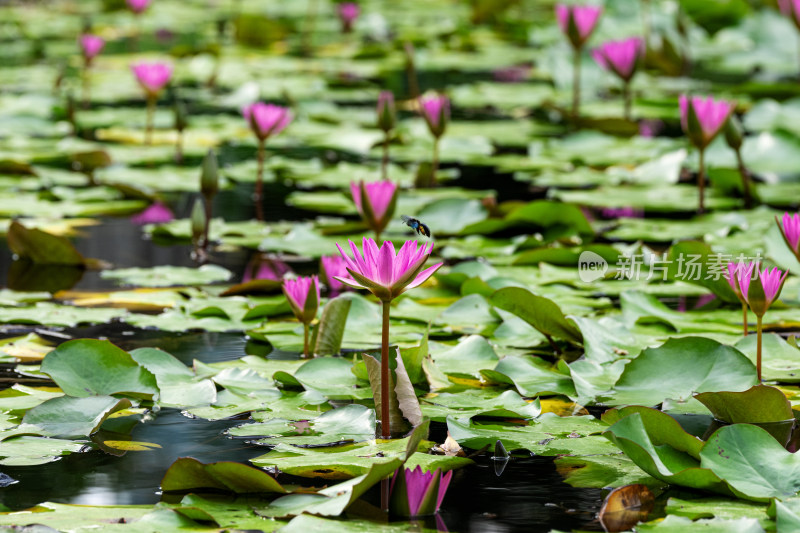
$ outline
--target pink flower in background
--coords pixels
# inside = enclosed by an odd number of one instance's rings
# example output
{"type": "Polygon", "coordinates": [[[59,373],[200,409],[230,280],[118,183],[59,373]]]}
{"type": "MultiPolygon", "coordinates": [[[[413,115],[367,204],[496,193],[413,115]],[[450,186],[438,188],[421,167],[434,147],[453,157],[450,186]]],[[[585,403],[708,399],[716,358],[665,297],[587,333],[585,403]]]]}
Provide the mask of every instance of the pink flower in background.
{"type": "Polygon", "coordinates": [[[104,39],[96,35],[90,34],[84,34],[79,38],[79,42],[83,56],[88,63],[101,52],[105,45],[104,39]]]}
{"type": "Polygon", "coordinates": [[[493,70],[493,77],[495,81],[506,83],[518,83],[526,80],[530,74],[530,67],[522,65],[524,66],[512,66],[500,68],[493,70]]]}
{"type": "Polygon", "coordinates": [[[348,240],[353,256],[352,260],[338,243],[336,245],[346,262],[346,269],[353,279],[338,277],[336,278],[346,285],[356,288],[369,290],[382,301],[387,302],[406,291],[422,284],[440,268],[443,263],[438,263],[424,270],[422,268],[432,252],[433,244],[420,246],[416,240],[406,241],[396,253],[393,243],[386,239],[379,248],[373,239],[364,237],[362,246],[363,254],[354,243],[348,240]]]}
{"type": "Polygon", "coordinates": [[[555,12],[560,29],[569,39],[574,48],[581,48],[591,35],[595,28],[602,12],[602,7],[586,5],[588,6],[557,4],[555,8],[555,12]]]}
{"type": "Polygon", "coordinates": [[[138,225],[167,223],[174,219],[174,215],[167,205],[160,202],[156,201],[143,211],[135,215],[130,218],[131,222],[138,225]]]}
{"type": "Polygon", "coordinates": [[[343,32],[347,33],[351,31],[354,23],[360,13],[360,8],[358,4],[353,2],[343,2],[338,5],[337,11],[342,24],[343,32]]]}
{"type": "Polygon", "coordinates": [[[334,256],[322,256],[320,260],[321,262],[321,271],[324,276],[325,282],[332,293],[340,293],[345,286],[336,277],[350,278],[346,268],[346,261],[339,255],[334,256]]]}
{"type": "Polygon", "coordinates": [[[169,83],[173,73],[173,67],[169,63],[163,62],[146,62],[142,61],[131,65],[131,69],[139,83],[150,97],[157,96],[160,91],[169,83]]]}
{"type": "Polygon", "coordinates": [[[126,3],[131,10],[136,14],[140,14],[146,10],[150,4],[150,0],[126,0],[126,3]]]}
{"type": "Polygon", "coordinates": [[[271,259],[264,259],[262,258],[248,264],[243,275],[242,282],[246,282],[261,279],[279,281],[283,279],[284,275],[291,271],[290,267],[285,262],[271,259]]]}
{"type": "Polygon", "coordinates": [[[292,114],[290,109],[280,106],[261,102],[257,102],[243,108],[242,112],[244,117],[250,125],[252,130],[261,141],[279,133],[288,126],[292,119],[292,114]]]}
{"type": "Polygon", "coordinates": [[[776,216],[776,220],[786,242],[789,247],[795,255],[799,254],[798,244],[800,244],[800,214],[796,213],[790,216],[786,211],[781,219],[779,221],[776,216]]]}
{"type": "Polygon", "coordinates": [[[402,467],[395,472],[391,482],[392,511],[401,516],[412,517],[430,515],[439,511],[452,477],[453,471],[449,471],[445,474],[439,469],[432,471],[424,471],[418,464],[414,469],[402,467]]]}
{"type": "Polygon", "coordinates": [[[299,321],[308,324],[315,318],[320,297],[320,290],[318,278],[316,275],[305,277],[299,277],[295,279],[286,279],[283,283],[283,291],[287,299],[292,310],[299,321]]]}
{"type": "Polygon", "coordinates": [[[644,218],[644,211],[645,210],[633,207],[621,207],[617,208],[603,208],[600,215],[604,218],[644,218]]]}
{"type": "MultiPolygon", "coordinates": [[[[372,212],[373,217],[377,220],[382,219],[386,213],[388,208],[397,189],[397,185],[393,182],[389,180],[380,181],[365,183],[364,188],[368,197],[369,207],[372,212]]],[[[366,216],[364,204],[361,197],[361,182],[351,182],[350,187],[354,202],[358,211],[362,216],[366,216]]]]}
{"type": "Polygon", "coordinates": [[[419,102],[421,112],[432,134],[437,138],[443,134],[450,117],[450,107],[449,100],[444,94],[425,98],[421,97],[419,102]]]}
{"type": "Polygon", "coordinates": [[[800,29],[800,0],[778,0],[778,5],[782,14],[794,22],[794,24],[800,29]]]}
{"type": "Polygon", "coordinates": [[[658,119],[642,119],[639,123],[639,135],[643,137],[648,138],[656,137],[660,131],[664,128],[664,122],[658,119]]]}
{"type": "Polygon", "coordinates": [[[638,62],[645,50],[643,39],[636,37],[625,39],[626,40],[606,42],[592,51],[592,55],[596,62],[604,69],[612,72],[625,81],[629,81],[635,73],[638,62]]]}
{"type": "Polygon", "coordinates": [[[734,103],[722,100],[717,101],[711,96],[704,98],[698,96],[690,97],[681,94],[679,101],[682,128],[687,134],[692,142],[699,148],[705,148],[716,136],[722,129],[734,109],[734,103]],[[697,127],[690,119],[690,113],[695,114],[697,127]]]}

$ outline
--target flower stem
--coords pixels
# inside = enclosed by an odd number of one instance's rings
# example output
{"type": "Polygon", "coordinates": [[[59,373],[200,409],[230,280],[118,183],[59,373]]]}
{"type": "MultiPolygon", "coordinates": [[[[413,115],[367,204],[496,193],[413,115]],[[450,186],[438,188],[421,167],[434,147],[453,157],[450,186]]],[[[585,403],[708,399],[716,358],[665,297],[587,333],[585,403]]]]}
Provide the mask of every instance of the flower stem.
{"type": "Polygon", "coordinates": [[[389,386],[390,374],[389,351],[389,330],[390,308],[390,301],[386,300],[382,302],[383,313],[382,332],[381,355],[381,414],[380,414],[382,438],[387,439],[391,438],[391,433],[389,407],[389,386]]]}
{"type": "Polygon", "coordinates": [[[743,318],[743,336],[747,337],[748,333],[748,317],[747,310],[748,312],[747,304],[743,302],[742,304],[743,318]]]}
{"type": "Polygon", "coordinates": [[[576,127],[578,126],[579,112],[580,98],[581,56],[582,48],[574,48],[573,69],[573,87],[572,110],[572,117],[576,127]]]}
{"type": "Polygon", "coordinates": [[[156,96],[152,94],[148,94],[147,99],[146,126],[144,144],[147,145],[152,145],[152,135],[154,115],[156,103],[156,96]]]}
{"type": "Polygon", "coordinates": [[[383,153],[381,167],[381,176],[384,181],[388,179],[389,150],[390,134],[386,130],[383,145],[383,153]]]}
{"type": "Polygon", "coordinates": [[[631,119],[631,112],[632,102],[630,86],[630,80],[624,82],[623,88],[624,104],[624,116],[625,120],[630,121],[631,119]]]}
{"type": "Polygon", "coordinates": [[[87,61],[82,72],[82,109],[89,109],[90,105],[90,67],[87,61]]]}
{"type": "Polygon", "coordinates": [[[304,326],[304,349],[303,354],[305,358],[309,358],[309,324],[305,323],[304,322],[303,328],[304,326]]]}
{"type": "Polygon", "coordinates": [[[438,171],[439,165],[439,145],[440,137],[435,137],[434,141],[433,152],[433,156],[431,172],[430,181],[430,186],[434,186],[437,182],[436,176],[438,171]]]}
{"type": "Polygon", "coordinates": [[[737,165],[742,181],[745,205],[745,208],[749,209],[753,207],[753,200],[750,187],[750,175],[748,170],[745,166],[741,154],[741,149],[735,150],[737,161],[737,165]]]}
{"type": "Polygon", "coordinates": [[[256,216],[259,221],[264,221],[264,216],[262,203],[263,183],[263,176],[265,152],[265,140],[260,138],[258,142],[257,163],[257,179],[254,196],[256,211],[256,216]]]}
{"type": "Polygon", "coordinates": [[[205,216],[205,223],[203,236],[202,247],[203,251],[206,252],[209,246],[209,242],[210,222],[212,214],[212,202],[211,198],[206,197],[204,198],[205,216]]]}
{"type": "Polygon", "coordinates": [[[758,379],[760,384],[762,378],[761,366],[762,358],[762,315],[757,315],[757,364],[756,362],[758,379]]]}
{"type": "Polygon", "coordinates": [[[702,147],[699,151],[699,166],[697,178],[699,198],[698,209],[698,214],[703,214],[705,210],[704,204],[705,182],[705,173],[704,154],[704,150],[702,147]]]}
{"type": "Polygon", "coordinates": [[[177,130],[176,142],[175,151],[176,149],[175,158],[177,164],[182,164],[183,160],[183,130],[177,130]]]}

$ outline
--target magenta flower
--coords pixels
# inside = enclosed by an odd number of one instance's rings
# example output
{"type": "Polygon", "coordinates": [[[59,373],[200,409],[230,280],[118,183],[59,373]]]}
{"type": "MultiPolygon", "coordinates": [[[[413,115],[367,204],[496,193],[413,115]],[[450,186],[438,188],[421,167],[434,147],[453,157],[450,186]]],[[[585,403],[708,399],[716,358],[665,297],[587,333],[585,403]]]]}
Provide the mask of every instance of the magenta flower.
{"type": "Polygon", "coordinates": [[[377,240],[392,218],[396,207],[398,188],[392,181],[385,180],[367,183],[362,181],[350,183],[353,200],[360,215],[365,223],[376,235],[377,240]]]}
{"type": "Polygon", "coordinates": [[[147,94],[148,98],[155,98],[158,94],[169,82],[173,73],[173,67],[169,63],[163,62],[146,62],[142,61],[131,65],[131,69],[141,87],[144,89],[147,94]]]}
{"type": "Polygon", "coordinates": [[[444,263],[438,263],[424,270],[422,268],[432,252],[433,244],[420,246],[416,240],[406,241],[396,254],[393,242],[386,240],[379,248],[373,239],[364,237],[362,247],[363,253],[359,251],[355,243],[348,241],[353,255],[352,260],[337,242],[337,247],[346,262],[346,269],[352,278],[339,277],[335,278],[349,286],[360,289],[367,289],[383,302],[388,302],[408,290],[416,287],[427,281],[444,263]]]}
{"type": "Polygon", "coordinates": [[[342,32],[348,33],[352,31],[353,25],[360,13],[360,8],[358,4],[353,2],[343,2],[338,5],[338,14],[342,24],[342,32]]]}
{"type": "Polygon", "coordinates": [[[581,48],[591,35],[595,28],[602,12],[602,7],[596,6],[586,6],[557,4],[555,8],[556,15],[560,29],[569,39],[573,47],[577,49],[581,48]]]}
{"type": "Polygon", "coordinates": [[[167,205],[160,202],[156,201],[143,211],[131,217],[130,220],[133,224],[139,225],[168,223],[174,219],[174,215],[167,205]]]}
{"type": "Polygon", "coordinates": [[[150,3],[150,0],[126,0],[126,3],[131,10],[136,14],[140,14],[146,10],[150,3]]]}
{"type": "Polygon", "coordinates": [[[710,96],[704,99],[697,96],[689,98],[685,95],[680,95],[679,102],[682,127],[693,144],[701,149],[705,148],[716,136],[722,129],[734,109],[734,103],[722,100],[716,101],[710,96]]]}
{"type": "MultiPolygon", "coordinates": [[[[727,265],[727,273],[725,277],[736,296],[743,302],[742,293],[739,286],[738,275],[739,271],[744,265],[740,263],[729,262],[727,265]]],[[[750,270],[752,276],[752,266],[750,270]]],[[[747,281],[748,286],[749,288],[749,281],[747,281]]]]}
{"type": "Polygon", "coordinates": [[[779,7],[782,14],[788,18],[800,29],[800,0],[778,0],[779,7]]]}
{"type": "Polygon", "coordinates": [[[320,270],[324,277],[325,282],[329,288],[331,293],[339,293],[346,287],[336,277],[349,277],[346,267],[346,261],[338,254],[333,256],[322,256],[320,259],[320,270]]]}
{"type": "Polygon", "coordinates": [[[320,295],[319,278],[315,275],[304,277],[299,277],[295,279],[287,279],[283,281],[283,291],[286,296],[290,306],[297,319],[305,324],[311,323],[316,316],[320,295]]]}
{"type": "Polygon", "coordinates": [[[278,260],[262,258],[259,258],[254,261],[249,262],[245,269],[242,280],[243,283],[254,280],[268,280],[279,281],[283,279],[285,275],[291,271],[287,263],[278,260]]]}
{"type": "Polygon", "coordinates": [[[104,39],[96,35],[90,34],[84,34],[79,38],[79,42],[83,56],[87,64],[91,62],[91,60],[101,52],[105,44],[104,39]]]}
{"type": "Polygon", "coordinates": [[[736,277],[736,283],[739,288],[739,293],[746,303],[748,301],[747,297],[749,290],[750,283],[753,277],[753,271],[757,268],[758,264],[757,262],[748,262],[746,263],[739,263],[732,269],[729,263],[728,274],[734,273],[736,277]]]}
{"type": "Polygon", "coordinates": [[[279,133],[288,126],[292,119],[292,112],[287,108],[271,104],[266,104],[262,102],[257,102],[243,108],[242,112],[244,117],[259,140],[264,140],[279,133]]]}
{"type": "Polygon", "coordinates": [[[800,214],[796,213],[792,216],[785,212],[781,220],[776,217],[776,221],[781,231],[785,241],[796,257],[800,257],[800,249],[797,244],[800,244],[800,214]]]}
{"type": "Polygon", "coordinates": [[[419,102],[422,115],[425,120],[432,135],[438,139],[443,135],[450,117],[450,108],[449,99],[443,95],[439,95],[425,98],[421,97],[419,102]]]}
{"type": "Polygon", "coordinates": [[[760,273],[759,278],[761,281],[767,306],[771,305],[776,299],[780,292],[782,286],[788,274],[788,271],[784,272],[775,267],[770,271],[767,267],[760,273]]]}
{"type": "Polygon", "coordinates": [[[606,42],[592,51],[592,55],[596,62],[604,69],[612,72],[624,81],[629,81],[635,73],[638,62],[645,50],[643,40],[636,37],[623,40],[606,42]]]}
{"type": "Polygon", "coordinates": [[[415,469],[401,468],[396,471],[391,482],[392,509],[395,514],[407,517],[413,517],[429,515],[438,513],[452,478],[452,470],[444,474],[438,469],[433,472],[427,471],[423,472],[419,464],[415,469]]]}

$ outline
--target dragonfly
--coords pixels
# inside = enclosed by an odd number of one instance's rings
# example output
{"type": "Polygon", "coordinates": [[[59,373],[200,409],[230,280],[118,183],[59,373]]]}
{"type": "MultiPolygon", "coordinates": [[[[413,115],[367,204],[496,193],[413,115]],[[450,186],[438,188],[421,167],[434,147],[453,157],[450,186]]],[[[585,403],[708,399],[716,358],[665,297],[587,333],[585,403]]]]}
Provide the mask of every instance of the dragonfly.
{"type": "Polygon", "coordinates": [[[431,239],[431,234],[430,230],[428,226],[417,219],[410,217],[406,215],[401,215],[401,218],[404,224],[405,224],[417,232],[417,234],[425,236],[431,239]]]}

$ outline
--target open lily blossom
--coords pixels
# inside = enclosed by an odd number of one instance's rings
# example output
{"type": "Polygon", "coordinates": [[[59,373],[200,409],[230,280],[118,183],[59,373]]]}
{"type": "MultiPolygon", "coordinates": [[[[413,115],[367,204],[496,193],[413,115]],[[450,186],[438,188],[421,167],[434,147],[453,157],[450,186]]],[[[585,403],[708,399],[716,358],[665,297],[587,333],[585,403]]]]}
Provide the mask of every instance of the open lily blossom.
{"type": "Polygon", "coordinates": [[[126,0],[126,3],[130,10],[136,14],[140,14],[146,10],[150,4],[151,0],[126,0]]]}
{"type": "Polygon", "coordinates": [[[435,514],[440,508],[452,478],[453,470],[443,473],[438,469],[434,471],[424,471],[418,464],[414,469],[401,468],[396,471],[391,481],[391,497],[392,511],[399,516],[410,517],[415,517],[435,514]]]}
{"type": "Polygon", "coordinates": [[[244,117],[257,137],[261,140],[266,139],[283,131],[292,120],[292,112],[287,108],[272,104],[266,104],[262,102],[257,102],[243,108],[242,111],[244,117]]]}
{"type": "Polygon", "coordinates": [[[356,244],[348,240],[353,257],[351,259],[337,242],[337,247],[347,264],[346,269],[353,278],[336,277],[339,281],[354,288],[367,289],[384,302],[390,301],[404,292],[420,285],[426,281],[444,264],[438,263],[424,270],[422,268],[432,252],[433,243],[419,245],[415,240],[406,241],[397,253],[392,241],[384,241],[379,249],[373,239],[365,237],[362,244],[363,254],[358,248],[356,244]]]}
{"type": "Polygon", "coordinates": [[[780,229],[784,239],[787,245],[795,256],[800,258],[800,214],[796,213],[791,215],[786,211],[780,220],[776,216],[776,221],[780,229]]]}
{"type": "Polygon", "coordinates": [[[88,63],[101,52],[105,45],[105,40],[99,36],[91,34],[84,34],[79,39],[80,47],[85,60],[88,63]]]}
{"type": "Polygon", "coordinates": [[[716,100],[710,96],[706,97],[681,95],[679,101],[682,128],[693,144],[699,148],[705,148],[719,134],[735,107],[733,103],[723,100],[716,100]]]}
{"type": "Polygon", "coordinates": [[[348,32],[352,31],[353,24],[360,14],[360,8],[358,4],[353,2],[344,2],[339,4],[337,12],[342,23],[342,28],[344,32],[348,32]]]}
{"type": "Polygon", "coordinates": [[[450,106],[449,99],[443,95],[437,95],[429,97],[420,98],[420,108],[422,115],[426,122],[432,135],[437,138],[441,137],[444,133],[450,117],[450,106]]]}
{"type": "Polygon", "coordinates": [[[595,60],[602,68],[611,72],[619,77],[624,81],[629,81],[635,73],[637,65],[645,49],[643,39],[636,37],[625,39],[626,40],[606,42],[592,51],[592,56],[595,60]]]}
{"type": "Polygon", "coordinates": [[[141,61],[131,65],[131,69],[139,84],[145,91],[149,97],[155,97],[168,84],[172,77],[173,72],[173,68],[171,64],[164,62],[149,62],[141,61]]]}
{"type": "Polygon", "coordinates": [[[561,31],[567,36],[574,48],[581,48],[591,35],[595,28],[602,12],[602,7],[589,5],[582,6],[578,5],[557,4],[555,8],[556,17],[561,31]]]}

